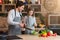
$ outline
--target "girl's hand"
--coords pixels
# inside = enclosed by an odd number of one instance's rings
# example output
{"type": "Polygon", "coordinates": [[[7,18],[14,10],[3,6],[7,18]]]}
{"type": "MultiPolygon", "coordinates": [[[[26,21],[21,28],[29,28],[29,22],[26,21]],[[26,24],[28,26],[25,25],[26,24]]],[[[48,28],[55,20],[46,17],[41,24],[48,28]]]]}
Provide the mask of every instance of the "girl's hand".
{"type": "Polygon", "coordinates": [[[34,26],[37,27],[37,24],[35,22],[34,26]]]}

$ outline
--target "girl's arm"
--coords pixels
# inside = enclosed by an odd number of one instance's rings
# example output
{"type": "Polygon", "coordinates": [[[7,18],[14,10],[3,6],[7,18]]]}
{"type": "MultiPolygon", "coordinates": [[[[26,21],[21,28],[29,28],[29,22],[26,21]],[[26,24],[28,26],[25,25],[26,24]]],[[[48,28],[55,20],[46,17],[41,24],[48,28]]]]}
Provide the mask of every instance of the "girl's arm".
{"type": "Polygon", "coordinates": [[[34,26],[37,27],[36,18],[34,16],[34,26]]]}

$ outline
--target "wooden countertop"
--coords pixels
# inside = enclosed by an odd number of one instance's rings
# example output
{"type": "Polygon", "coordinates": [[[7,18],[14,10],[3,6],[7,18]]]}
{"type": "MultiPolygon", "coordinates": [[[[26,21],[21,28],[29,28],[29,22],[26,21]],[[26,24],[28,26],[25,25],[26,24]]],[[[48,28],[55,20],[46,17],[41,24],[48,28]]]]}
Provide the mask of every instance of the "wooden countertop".
{"type": "Polygon", "coordinates": [[[19,35],[17,36],[23,38],[23,40],[60,40],[60,36],[57,36],[53,37],[55,36],[45,37],[39,37],[35,35],[19,35]]]}

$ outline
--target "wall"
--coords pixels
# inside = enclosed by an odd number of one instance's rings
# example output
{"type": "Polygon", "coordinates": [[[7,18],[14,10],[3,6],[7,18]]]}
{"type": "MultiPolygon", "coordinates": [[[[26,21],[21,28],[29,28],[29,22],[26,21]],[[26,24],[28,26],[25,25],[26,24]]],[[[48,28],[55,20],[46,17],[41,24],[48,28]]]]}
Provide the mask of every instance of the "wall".
{"type": "Polygon", "coordinates": [[[46,25],[48,25],[48,15],[50,14],[50,12],[53,14],[55,13],[59,13],[60,16],[60,0],[41,0],[41,4],[43,5],[41,6],[41,12],[42,12],[42,14],[45,17],[45,23],[46,23],[46,25]],[[48,3],[46,5],[44,4],[44,1],[47,1],[48,3]],[[44,5],[47,7],[45,8],[44,5]],[[50,10],[49,12],[48,10],[50,10]],[[48,5],[48,4],[50,4],[48,5]],[[47,9],[49,9],[47,10],[47,9]],[[47,5],[47,6],[46,5],[47,5]]]}
{"type": "Polygon", "coordinates": [[[57,0],[57,7],[54,11],[54,13],[60,13],[60,0],[57,0]]]}
{"type": "MultiPolygon", "coordinates": [[[[60,13],[60,0],[55,0],[52,2],[55,3],[54,5],[56,6],[52,7],[52,9],[54,8],[54,10],[51,10],[52,13],[60,13]],[[56,2],[56,3],[55,2],[56,2]]],[[[49,11],[44,7],[44,0],[42,0],[42,7],[41,7],[42,8],[41,11],[42,11],[43,16],[46,16],[46,15],[49,11]]],[[[48,1],[49,3],[50,1],[48,1]]],[[[49,7],[46,7],[49,8],[49,7]]],[[[50,6],[51,7],[51,6],[50,6]]]]}

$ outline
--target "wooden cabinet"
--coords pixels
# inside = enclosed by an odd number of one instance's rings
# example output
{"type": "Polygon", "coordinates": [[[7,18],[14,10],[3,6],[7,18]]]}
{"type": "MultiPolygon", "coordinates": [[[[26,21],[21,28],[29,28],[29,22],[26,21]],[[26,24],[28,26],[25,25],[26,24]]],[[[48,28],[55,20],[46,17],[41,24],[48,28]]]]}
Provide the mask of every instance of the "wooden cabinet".
{"type": "Polygon", "coordinates": [[[15,4],[0,4],[0,13],[8,13],[8,11],[15,8],[16,7],[15,4]]]}
{"type": "Polygon", "coordinates": [[[15,4],[4,4],[4,13],[8,13],[9,10],[14,9],[16,8],[15,4]]]}
{"type": "MultiPolygon", "coordinates": [[[[12,9],[16,8],[16,0],[3,0],[3,2],[4,3],[0,4],[0,13],[4,12],[2,13],[8,13],[9,10],[12,9]]],[[[41,11],[41,3],[39,4],[28,4],[24,6],[26,7],[25,10],[24,9],[23,13],[26,13],[26,9],[31,6],[33,8],[34,8],[35,13],[40,13],[41,11]]],[[[42,0],[40,0],[40,1],[41,1],[42,0]]],[[[37,0],[37,2],[38,2],[38,1],[37,0]]]]}
{"type": "Polygon", "coordinates": [[[2,11],[2,4],[0,4],[0,14],[2,11]]]}
{"type": "MultiPolygon", "coordinates": [[[[3,0],[3,2],[4,3],[0,4],[0,15],[2,13],[7,14],[9,10],[16,8],[16,0],[13,0],[13,2],[12,4],[10,0],[3,0]]],[[[34,9],[35,13],[35,16],[38,12],[38,16],[41,12],[41,0],[40,1],[40,3],[33,4],[29,4],[25,5],[24,11],[22,12],[24,16],[25,14],[26,16],[27,11],[26,13],[28,7],[32,7],[34,9]]],[[[37,2],[38,2],[38,1],[37,0],[37,2]]],[[[38,21],[37,22],[38,24],[38,21]]]]}

